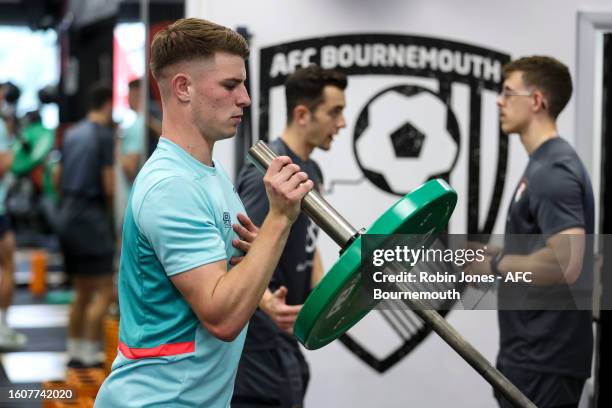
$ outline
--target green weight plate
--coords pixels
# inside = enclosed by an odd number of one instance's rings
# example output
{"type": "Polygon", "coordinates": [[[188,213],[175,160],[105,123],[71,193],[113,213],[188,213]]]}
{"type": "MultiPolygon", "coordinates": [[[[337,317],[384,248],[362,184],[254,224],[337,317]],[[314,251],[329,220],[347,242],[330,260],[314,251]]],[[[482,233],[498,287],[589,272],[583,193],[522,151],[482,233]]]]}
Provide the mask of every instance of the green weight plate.
{"type": "Polygon", "coordinates": [[[54,135],[53,131],[45,128],[39,122],[24,129],[21,135],[21,140],[17,140],[13,145],[14,159],[10,170],[17,175],[23,175],[29,173],[33,168],[42,163],[47,155],[53,147],[54,141],[54,135]]]}
{"type": "MultiPolygon", "coordinates": [[[[317,349],[326,345],[346,332],[375,307],[378,301],[373,299],[361,272],[361,237],[358,237],[342,254],[338,260],[313,290],[305,302],[297,318],[294,328],[294,334],[307,349],[317,349]]],[[[414,248],[430,243],[430,239],[445,228],[454,209],[457,199],[456,193],[444,180],[436,179],[424,184],[398,201],[371,225],[367,234],[405,234],[418,235],[420,239],[413,241],[414,248]]]]}

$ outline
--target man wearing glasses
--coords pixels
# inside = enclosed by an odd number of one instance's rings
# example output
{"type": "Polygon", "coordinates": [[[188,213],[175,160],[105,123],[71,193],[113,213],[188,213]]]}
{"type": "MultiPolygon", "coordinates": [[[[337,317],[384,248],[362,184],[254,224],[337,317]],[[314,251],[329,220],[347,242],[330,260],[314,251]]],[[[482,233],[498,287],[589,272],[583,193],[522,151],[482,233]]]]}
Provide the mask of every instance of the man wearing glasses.
{"type": "MultiPolygon", "coordinates": [[[[505,276],[512,271],[532,271],[531,283],[502,283],[499,290],[500,349],[496,365],[515,385],[539,407],[577,407],[585,381],[590,376],[593,342],[590,311],[587,306],[577,307],[573,301],[569,307],[552,303],[561,294],[572,301],[577,289],[592,287],[590,234],[594,233],[594,198],[588,174],[573,148],[558,134],[556,119],[568,102],[572,93],[571,77],[567,67],[552,57],[534,56],[519,59],[504,66],[504,87],[497,100],[502,131],[507,134],[518,134],[529,157],[529,162],[511,200],[505,227],[505,242],[503,250],[491,251],[486,262],[472,264],[470,273],[475,274],[498,274],[505,276]],[[523,303],[522,296],[529,302],[536,298],[536,303],[523,303]]],[[[512,405],[502,397],[497,395],[501,408],[512,405]]]]}

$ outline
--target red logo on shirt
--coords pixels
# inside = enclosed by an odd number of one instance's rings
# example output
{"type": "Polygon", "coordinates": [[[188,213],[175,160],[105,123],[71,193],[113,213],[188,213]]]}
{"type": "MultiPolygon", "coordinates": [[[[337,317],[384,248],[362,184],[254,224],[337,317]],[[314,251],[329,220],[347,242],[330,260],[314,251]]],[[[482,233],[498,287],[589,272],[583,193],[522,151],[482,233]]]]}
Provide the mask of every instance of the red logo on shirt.
{"type": "Polygon", "coordinates": [[[521,199],[523,193],[527,186],[527,180],[523,179],[519,185],[516,192],[515,196],[514,201],[517,202],[521,199]]]}

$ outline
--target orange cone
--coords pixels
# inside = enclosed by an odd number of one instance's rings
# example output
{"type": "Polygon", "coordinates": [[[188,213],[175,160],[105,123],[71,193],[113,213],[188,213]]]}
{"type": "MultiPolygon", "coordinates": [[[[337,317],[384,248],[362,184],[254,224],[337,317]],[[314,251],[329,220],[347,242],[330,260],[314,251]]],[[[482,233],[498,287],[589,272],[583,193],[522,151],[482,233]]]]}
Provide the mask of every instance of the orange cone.
{"type": "Polygon", "coordinates": [[[34,296],[41,296],[45,294],[47,290],[47,279],[46,275],[47,271],[47,253],[43,250],[34,250],[31,255],[31,268],[30,291],[34,296]]]}

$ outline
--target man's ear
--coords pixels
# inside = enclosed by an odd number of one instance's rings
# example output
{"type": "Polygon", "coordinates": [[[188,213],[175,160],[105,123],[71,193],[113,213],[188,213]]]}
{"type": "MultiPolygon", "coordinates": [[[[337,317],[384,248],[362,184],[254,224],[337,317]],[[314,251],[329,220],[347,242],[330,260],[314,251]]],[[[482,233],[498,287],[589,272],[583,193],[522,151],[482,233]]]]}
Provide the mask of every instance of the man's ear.
{"type": "Polygon", "coordinates": [[[534,103],[533,107],[536,112],[543,111],[547,111],[549,106],[548,107],[548,102],[545,95],[540,90],[536,90],[533,92],[534,98],[534,103]]]}
{"type": "Polygon", "coordinates": [[[185,103],[190,102],[192,97],[192,81],[189,75],[179,72],[172,77],[171,84],[171,89],[172,93],[176,96],[179,101],[185,103]]]}
{"type": "Polygon", "coordinates": [[[292,114],[293,116],[293,122],[303,126],[304,125],[310,120],[311,113],[308,107],[302,104],[299,104],[294,107],[292,114]]]}

